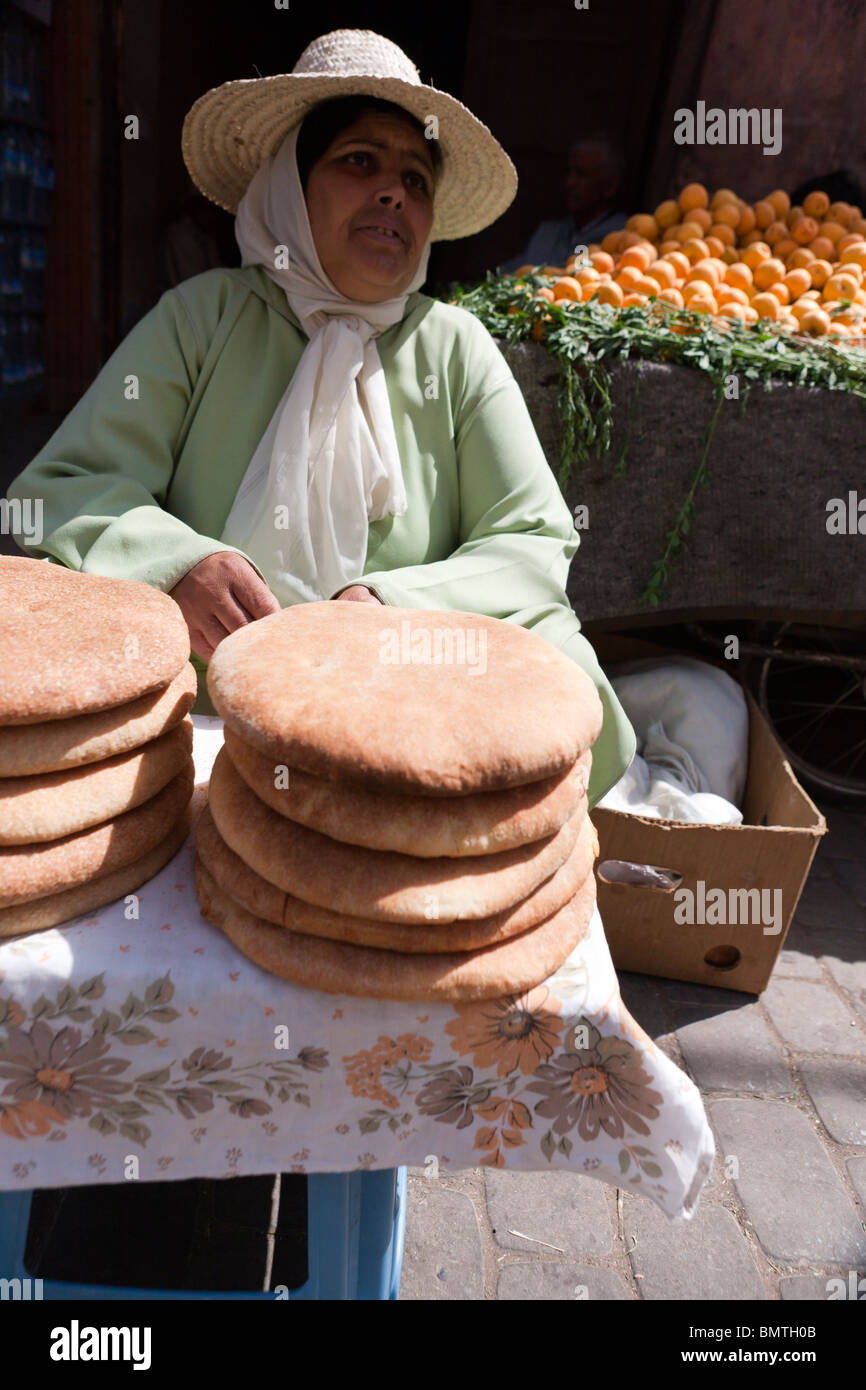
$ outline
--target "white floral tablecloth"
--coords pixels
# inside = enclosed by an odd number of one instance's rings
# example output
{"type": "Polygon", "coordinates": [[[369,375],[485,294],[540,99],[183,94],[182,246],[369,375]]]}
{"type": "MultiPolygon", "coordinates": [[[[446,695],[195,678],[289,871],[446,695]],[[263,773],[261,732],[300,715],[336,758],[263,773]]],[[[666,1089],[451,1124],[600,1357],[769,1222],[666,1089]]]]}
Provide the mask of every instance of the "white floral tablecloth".
{"type": "MultiPolygon", "coordinates": [[[[623,1006],[598,911],[585,940],[556,974],[527,995],[474,1004],[415,1004],[334,996],[290,985],[247,961],[199,912],[193,881],[193,835],[171,862],[137,892],[138,903],[121,900],[62,926],[0,944],[0,1190],[184,1178],[438,1165],[440,1173],[484,1165],[517,1169],[571,1169],[646,1196],[672,1218],[692,1218],[716,1150],[700,1095],[691,1080],[656,1047],[623,1006]]],[[[194,715],[196,780],[205,782],[222,739],[222,721],[194,715]]]]}

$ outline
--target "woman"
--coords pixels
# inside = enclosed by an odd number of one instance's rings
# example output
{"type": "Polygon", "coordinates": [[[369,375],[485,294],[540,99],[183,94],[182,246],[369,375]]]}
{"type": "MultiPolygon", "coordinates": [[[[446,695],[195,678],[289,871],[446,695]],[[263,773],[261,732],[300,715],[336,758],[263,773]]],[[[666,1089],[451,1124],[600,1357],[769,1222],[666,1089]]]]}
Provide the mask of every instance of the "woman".
{"type": "MultiPolygon", "coordinates": [[[[9,490],[9,498],[42,498],[44,540],[28,550],[80,570],[141,580],[172,594],[187,620],[200,686],[194,713],[214,713],[204,682],[207,662],[225,635],[288,604],[324,598],[483,613],[529,627],[558,646],[591,675],[604,702],[604,726],[593,752],[590,807],[622,776],[635,752],[634,734],[565,596],[564,585],[578,538],[513,377],[491,336],[470,313],[421,295],[431,241],[475,234],[504,211],[517,189],[513,165],[491,134],[454,99],[421,84],[416,69],[394,44],[367,31],[339,31],[312,42],[290,75],[223,84],[198,100],[184,121],[183,146],[187,167],[202,193],[235,213],[242,267],[211,269],[169,290],[121,344],[77,406],[9,490]]],[[[237,1288],[239,1249],[258,1239],[263,1267],[274,1180],[244,1177],[231,1183],[147,1184],[130,1191],[41,1194],[44,1224],[59,1232],[47,1276],[68,1248],[85,1249],[91,1265],[76,1275],[96,1281],[202,1287],[200,1267],[227,1269],[210,1287],[237,1288]],[[137,1231],[122,1265],[93,1243],[95,1226],[137,1231]],[[165,1229],[181,1232],[181,1212],[188,1225],[166,1275],[165,1229]]],[[[306,1180],[282,1177],[282,1213],[306,1180]]],[[[291,1281],[275,1264],[274,1283],[291,1281]]]]}
{"type": "Polygon", "coordinates": [[[431,241],[474,234],[504,212],[517,190],[513,165],[490,132],[453,98],[421,85],[417,70],[397,46],[368,31],[342,30],[313,41],[289,75],[226,83],[197,100],[183,124],[183,153],[193,181],[210,199],[235,212],[242,267],[211,269],[168,291],[122,342],[77,406],[9,489],[9,498],[42,498],[45,536],[27,550],[81,570],[142,580],[172,594],[187,620],[200,686],[194,713],[214,713],[205,685],[206,664],[221,639],[243,624],[295,602],[332,598],[485,614],[529,627],[573,658],[594,680],[604,705],[604,726],[593,751],[589,808],[620,778],[636,751],[633,732],[566,598],[564,582],[579,540],[513,376],[492,338],[471,314],[421,295],[431,241]]]}

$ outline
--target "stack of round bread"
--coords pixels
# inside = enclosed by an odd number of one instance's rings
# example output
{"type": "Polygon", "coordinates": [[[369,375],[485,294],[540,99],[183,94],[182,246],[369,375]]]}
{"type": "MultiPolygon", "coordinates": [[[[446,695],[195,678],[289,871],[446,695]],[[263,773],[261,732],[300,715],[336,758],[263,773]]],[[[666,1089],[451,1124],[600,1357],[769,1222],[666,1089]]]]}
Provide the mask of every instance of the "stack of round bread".
{"type": "Polygon", "coordinates": [[[196,696],[195,670],[189,661],[189,635],[180,609],[169,596],[143,583],[84,574],[46,561],[0,556],[0,649],[4,666],[0,683],[0,939],[57,925],[130,893],[158,872],[179,849],[190,827],[194,776],[190,708],[196,696]]]}
{"type": "Polygon", "coordinates": [[[212,768],[208,804],[196,824],[196,886],[203,913],[250,959],[281,977],[325,992],[409,1000],[479,1000],[528,989],[555,972],[585,934],[595,906],[594,860],[599,848],[585,798],[594,743],[604,714],[593,681],[557,648],[518,625],[476,615],[327,601],[296,605],[236,631],[220,644],[208,668],[208,691],[225,725],[225,743],[212,768]]]}

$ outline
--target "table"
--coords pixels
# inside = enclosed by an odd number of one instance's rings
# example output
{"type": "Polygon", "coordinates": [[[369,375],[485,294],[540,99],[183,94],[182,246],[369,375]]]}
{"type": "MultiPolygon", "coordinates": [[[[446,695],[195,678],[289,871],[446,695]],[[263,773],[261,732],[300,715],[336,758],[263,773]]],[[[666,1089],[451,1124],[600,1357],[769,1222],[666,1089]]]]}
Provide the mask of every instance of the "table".
{"type": "MultiPolygon", "coordinates": [[[[574,1171],[646,1196],[672,1219],[691,1219],[712,1166],[715,1146],[699,1092],[691,1080],[659,1049],[625,1009],[597,910],[585,939],[555,975],[525,995],[472,1004],[417,1004],[329,995],[284,982],[245,959],[200,913],[193,884],[193,832],[172,861],[134,895],[55,928],[0,944],[0,1190],[289,1172],[324,1173],[416,1166],[431,1176],[477,1166],[574,1171]]],[[[205,782],[223,737],[221,720],[193,715],[196,781],[205,782]]]]}

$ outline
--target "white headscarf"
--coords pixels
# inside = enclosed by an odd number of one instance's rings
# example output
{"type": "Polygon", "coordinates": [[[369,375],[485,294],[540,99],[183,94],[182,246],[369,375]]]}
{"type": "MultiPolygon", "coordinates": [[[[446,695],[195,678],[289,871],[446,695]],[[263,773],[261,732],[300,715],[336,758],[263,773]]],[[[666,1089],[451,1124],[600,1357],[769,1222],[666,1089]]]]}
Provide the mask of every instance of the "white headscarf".
{"type": "Polygon", "coordinates": [[[255,559],[281,606],[329,597],[339,588],[361,578],[366,558],[369,520],[405,513],[407,505],[401,466],[382,366],[374,336],[403,317],[407,296],[425,282],[431,242],[425,244],[414,279],[402,295],[372,304],[342,296],[322,268],[315,248],[296,160],[297,125],[255,174],[237,209],[234,229],[244,265],[259,264],[285,292],[288,302],[310,339],[239,486],[221,538],[255,559]],[[277,269],[274,264],[278,246],[287,249],[288,268],[277,269]]]}

